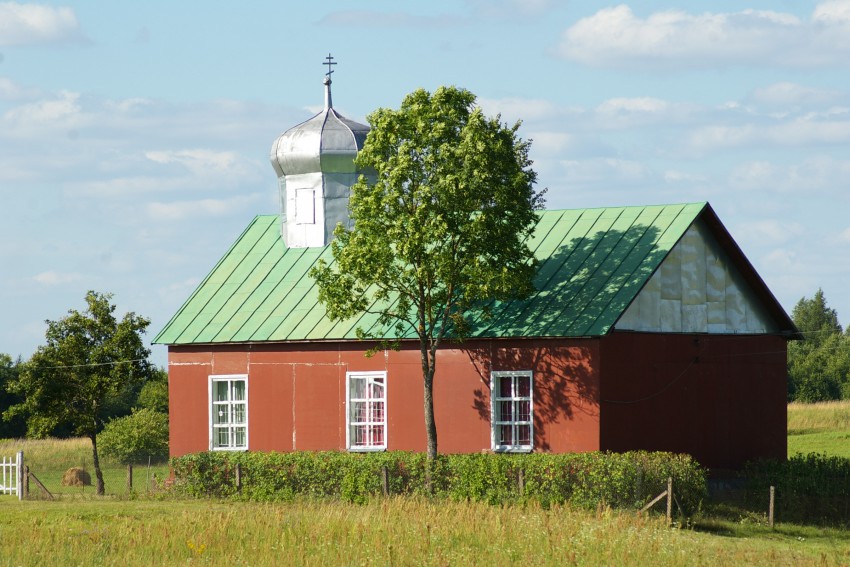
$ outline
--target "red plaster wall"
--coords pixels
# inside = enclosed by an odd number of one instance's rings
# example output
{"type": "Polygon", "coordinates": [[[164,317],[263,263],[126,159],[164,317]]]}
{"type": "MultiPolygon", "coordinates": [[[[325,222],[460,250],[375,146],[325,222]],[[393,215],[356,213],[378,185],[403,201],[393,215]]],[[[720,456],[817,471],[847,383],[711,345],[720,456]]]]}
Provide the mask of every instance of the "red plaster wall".
{"type": "MultiPolygon", "coordinates": [[[[362,343],[225,346],[221,347],[169,347],[169,376],[171,403],[171,452],[172,456],[209,449],[208,374],[249,374],[249,450],[345,450],[345,377],[347,371],[387,371],[387,440],[389,450],[425,450],[423,390],[419,349],[405,344],[400,351],[384,351],[366,359],[362,343]]],[[[489,370],[534,370],[535,451],[586,451],[599,449],[599,401],[598,340],[571,341],[534,341],[477,341],[439,351],[435,384],[435,413],[440,451],[448,453],[489,451],[490,447],[490,421],[489,370]]]]}
{"type": "Polygon", "coordinates": [[[761,457],[785,459],[787,455],[786,386],[786,342],[782,337],[745,335],[682,335],[635,333],[615,333],[602,339],[601,446],[603,450],[622,451],[634,449],[659,450],[690,453],[703,465],[714,468],[738,469],[748,460],[761,457]]]}

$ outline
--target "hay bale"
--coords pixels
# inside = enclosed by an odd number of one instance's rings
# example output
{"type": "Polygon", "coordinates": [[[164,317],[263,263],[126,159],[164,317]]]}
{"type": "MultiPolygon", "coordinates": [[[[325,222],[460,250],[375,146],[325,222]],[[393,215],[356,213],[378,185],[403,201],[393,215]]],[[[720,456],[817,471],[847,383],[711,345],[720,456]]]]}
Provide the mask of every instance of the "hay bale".
{"type": "Polygon", "coordinates": [[[80,467],[72,467],[64,473],[61,482],[62,486],[91,486],[91,477],[89,473],[80,467]]]}

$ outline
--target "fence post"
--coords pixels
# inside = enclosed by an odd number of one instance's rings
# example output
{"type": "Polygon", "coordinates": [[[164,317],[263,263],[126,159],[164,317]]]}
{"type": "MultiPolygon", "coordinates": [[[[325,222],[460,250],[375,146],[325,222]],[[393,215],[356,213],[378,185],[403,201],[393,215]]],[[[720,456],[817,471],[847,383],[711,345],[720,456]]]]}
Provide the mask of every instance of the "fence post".
{"type": "Polygon", "coordinates": [[[667,505],[666,512],[667,522],[668,526],[672,524],[671,517],[672,519],[672,501],[673,497],[672,486],[672,477],[668,477],[667,490],[667,505]]]}
{"type": "Polygon", "coordinates": [[[241,463],[236,463],[235,470],[235,477],[236,487],[237,493],[241,493],[242,487],[242,474],[241,463]]]}
{"type": "Polygon", "coordinates": [[[524,469],[520,468],[518,472],[518,489],[519,495],[520,497],[524,496],[524,469]]]}
{"type": "Polygon", "coordinates": [[[771,485],[769,491],[769,525],[772,530],[774,527],[774,521],[775,499],[775,486],[771,485]]]}
{"type": "Polygon", "coordinates": [[[30,474],[29,467],[25,465],[24,468],[24,482],[23,486],[24,494],[25,498],[29,499],[29,476],[30,474]]]}
{"type": "Polygon", "coordinates": [[[381,466],[381,478],[382,492],[384,496],[389,496],[390,492],[388,470],[386,466],[381,466]]]}
{"type": "Polygon", "coordinates": [[[127,469],[127,473],[126,486],[127,492],[131,492],[133,488],[133,464],[128,464],[127,469]]]}
{"type": "Polygon", "coordinates": [[[16,476],[17,474],[16,483],[16,488],[18,496],[19,501],[23,499],[24,471],[24,452],[20,450],[17,454],[16,476]]]}

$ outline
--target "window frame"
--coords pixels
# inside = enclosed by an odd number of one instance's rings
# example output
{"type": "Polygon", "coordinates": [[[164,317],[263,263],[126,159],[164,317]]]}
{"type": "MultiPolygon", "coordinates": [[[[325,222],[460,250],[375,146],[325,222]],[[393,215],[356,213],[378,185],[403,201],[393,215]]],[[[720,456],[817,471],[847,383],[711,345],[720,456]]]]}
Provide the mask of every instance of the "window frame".
{"type": "Polygon", "coordinates": [[[491,371],[490,381],[491,405],[491,449],[495,452],[527,453],[534,451],[534,375],[532,370],[514,370],[504,371],[491,371]],[[528,401],[529,407],[528,420],[513,419],[496,421],[497,411],[497,403],[506,401],[512,404],[512,416],[517,416],[516,403],[528,401]],[[500,443],[497,428],[503,425],[510,425],[512,429],[512,439],[517,440],[517,426],[527,425],[529,429],[529,444],[520,444],[515,442],[508,444],[500,443]],[[516,391],[516,377],[527,377],[529,382],[529,389],[528,396],[517,396],[516,391]],[[504,378],[511,378],[511,395],[507,397],[499,395],[501,382],[504,378]]]}
{"type": "Polygon", "coordinates": [[[378,452],[387,450],[388,442],[388,424],[387,375],[387,371],[353,371],[346,373],[346,398],[345,415],[346,449],[351,452],[378,452]],[[382,443],[373,445],[353,445],[352,433],[355,423],[367,425],[367,432],[370,426],[374,427],[376,422],[368,419],[364,422],[354,422],[352,412],[354,407],[351,396],[352,390],[352,380],[367,379],[371,377],[382,379],[383,391],[383,397],[374,399],[370,397],[367,381],[367,398],[354,398],[355,402],[366,402],[368,411],[369,404],[375,401],[383,401],[383,411],[382,420],[378,423],[382,426],[383,432],[382,443]]]}
{"type": "MultiPolygon", "coordinates": [[[[247,374],[224,374],[220,375],[210,375],[208,382],[208,414],[209,450],[214,451],[247,451],[249,446],[249,382],[247,374]],[[230,429],[229,438],[233,439],[233,428],[243,425],[236,423],[218,424],[214,423],[214,405],[222,403],[214,401],[214,387],[216,383],[225,382],[229,384],[240,381],[244,382],[245,387],[244,394],[244,432],[244,446],[235,446],[231,443],[227,446],[215,446],[216,430],[225,427],[230,429]]],[[[230,407],[234,404],[234,400],[230,399],[232,395],[231,385],[228,389],[228,399],[225,403],[230,407]]],[[[242,402],[240,399],[235,401],[242,402]]]]}

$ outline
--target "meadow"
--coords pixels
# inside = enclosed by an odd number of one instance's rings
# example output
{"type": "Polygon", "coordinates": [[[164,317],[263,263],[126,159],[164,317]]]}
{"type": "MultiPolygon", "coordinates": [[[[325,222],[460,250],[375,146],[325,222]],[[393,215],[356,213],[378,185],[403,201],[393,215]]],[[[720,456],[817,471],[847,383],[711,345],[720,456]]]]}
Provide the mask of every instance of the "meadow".
{"type": "Polygon", "coordinates": [[[829,455],[850,458],[850,400],[809,404],[793,403],[788,405],[788,456],[798,453],[821,453],[829,455]]]}
{"type": "MultiPolygon", "coordinates": [[[[24,451],[24,462],[53,495],[95,495],[95,474],[90,440],[86,438],[49,439],[10,439],[0,440],[0,455],[12,457],[19,451],[24,451]],[[73,487],[61,485],[63,474],[71,467],[81,467],[90,474],[92,485],[73,487]]],[[[138,493],[148,492],[157,484],[170,475],[168,463],[159,463],[143,463],[134,465],[133,478],[133,490],[138,493]]],[[[107,495],[125,495],[127,491],[127,466],[99,457],[107,495]]],[[[31,482],[31,491],[34,495],[40,490],[31,482]]]]}
{"type": "MultiPolygon", "coordinates": [[[[297,499],[292,502],[269,504],[179,498],[165,491],[149,489],[127,493],[122,488],[112,491],[107,498],[96,498],[92,489],[63,492],[56,501],[35,500],[20,502],[10,496],[0,497],[0,565],[63,565],[67,564],[132,565],[152,564],[257,565],[696,565],[850,565],[850,531],[784,523],[769,527],[763,514],[707,506],[689,519],[678,518],[672,530],[660,512],[640,515],[632,510],[586,510],[565,506],[542,507],[534,503],[506,506],[415,497],[379,498],[358,506],[329,499],[297,499]]],[[[850,401],[833,404],[789,405],[789,453],[815,451],[849,457],[846,440],[850,430],[850,401]]],[[[91,458],[88,440],[23,441],[28,464],[44,479],[53,479],[70,461],[91,458]]],[[[0,441],[0,454],[11,454],[21,441],[0,441]]],[[[119,485],[127,467],[105,463],[106,470],[116,470],[119,485]]]]}

